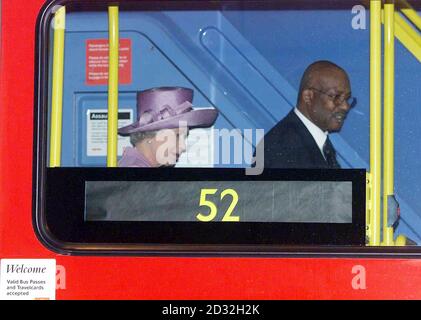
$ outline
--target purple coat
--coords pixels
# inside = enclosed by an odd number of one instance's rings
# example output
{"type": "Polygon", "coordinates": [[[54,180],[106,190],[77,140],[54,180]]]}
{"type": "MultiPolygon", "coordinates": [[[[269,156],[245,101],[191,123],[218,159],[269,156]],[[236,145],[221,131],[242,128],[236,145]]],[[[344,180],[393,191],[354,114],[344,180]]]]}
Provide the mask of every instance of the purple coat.
{"type": "Polygon", "coordinates": [[[130,147],[126,147],[123,152],[123,156],[122,157],[118,163],[118,167],[151,167],[150,163],[148,161],[136,148],[130,147]]]}

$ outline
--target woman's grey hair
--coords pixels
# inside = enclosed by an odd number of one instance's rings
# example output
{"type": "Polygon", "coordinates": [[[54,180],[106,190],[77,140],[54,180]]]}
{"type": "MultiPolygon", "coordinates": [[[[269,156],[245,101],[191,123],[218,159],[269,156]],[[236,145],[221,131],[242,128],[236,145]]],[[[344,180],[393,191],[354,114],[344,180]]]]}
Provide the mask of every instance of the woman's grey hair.
{"type": "Polygon", "coordinates": [[[157,132],[158,131],[148,131],[146,132],[137,132],[130,134],[130,143],[134,146],[144,140],[154,138],[157,132]]]}

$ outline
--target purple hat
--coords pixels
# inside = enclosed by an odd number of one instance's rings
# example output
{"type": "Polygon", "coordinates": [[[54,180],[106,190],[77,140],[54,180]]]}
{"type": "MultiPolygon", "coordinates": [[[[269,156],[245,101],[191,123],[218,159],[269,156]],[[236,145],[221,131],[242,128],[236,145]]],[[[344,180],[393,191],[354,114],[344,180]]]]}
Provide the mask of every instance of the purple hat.
{"type": "Polygon", "coordinates": [[[119,135],[128,135],[135,132],[140,132],[153,131],[163,129],[171,129],[178,128],[180,120],[186,122],[189,128],[200,127],[209,127],[213,125],[218,115],[217,109],[193,109],[191,104],[193,99],[193,90],[188,88],[176,87],[161,87],[159,88],[154,88],[143,91],[137,93],[137,102],[138,120],[134,123],[128,126],[123,127],[118,130],[119,135]]]}

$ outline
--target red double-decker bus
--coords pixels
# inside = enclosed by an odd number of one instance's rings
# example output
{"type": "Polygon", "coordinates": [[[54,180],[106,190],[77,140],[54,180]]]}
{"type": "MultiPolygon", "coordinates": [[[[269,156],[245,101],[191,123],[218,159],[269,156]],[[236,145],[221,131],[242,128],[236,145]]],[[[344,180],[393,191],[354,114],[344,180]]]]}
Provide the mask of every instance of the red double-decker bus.
{"type": "Polygon", "coordinates": [[[55,298],[66,299],[408,299],[421,299],[421,209],[419,181],[420,94],[416,88],[421,76],[421,21],[418,1],[300,1],[163,1],[5,0],[1,2],[0,101],[0,254],[3,280],[7,261],[53,261],[56,269],[55,298]],[[296,105],[300,79],[306,67],[315,61],[332,61],[347,71],[357,105],[350,110],[341,131],[331,135],[341,169],[264,169],[262,174],[246,175],[244,168],[250,168],[260,131],[268,132],[296,105]],[[145,91],[155,88],[187,88],[194,92],[193,109],[217,110],[219,116],[205,128],[190,130],[187,146],[175,168],[115,168],[125,149],[130,147],[130,137],[118,137],[117,130],[140,120],[138,101],[145,91]],[[223,132],[230,134],[225,146],[223,132]]]}

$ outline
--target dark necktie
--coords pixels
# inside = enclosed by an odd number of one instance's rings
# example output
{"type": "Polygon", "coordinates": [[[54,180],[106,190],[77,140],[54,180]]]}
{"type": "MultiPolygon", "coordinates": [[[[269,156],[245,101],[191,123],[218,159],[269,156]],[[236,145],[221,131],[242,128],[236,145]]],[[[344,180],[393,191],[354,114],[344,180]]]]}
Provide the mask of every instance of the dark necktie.
{"type": "Polygon", "coordinates": [[[329,168],[340,168],[340,166],[336,159],[336,153],[330,140],[328,136],[323,147],[323,152],[329,168]]]}

